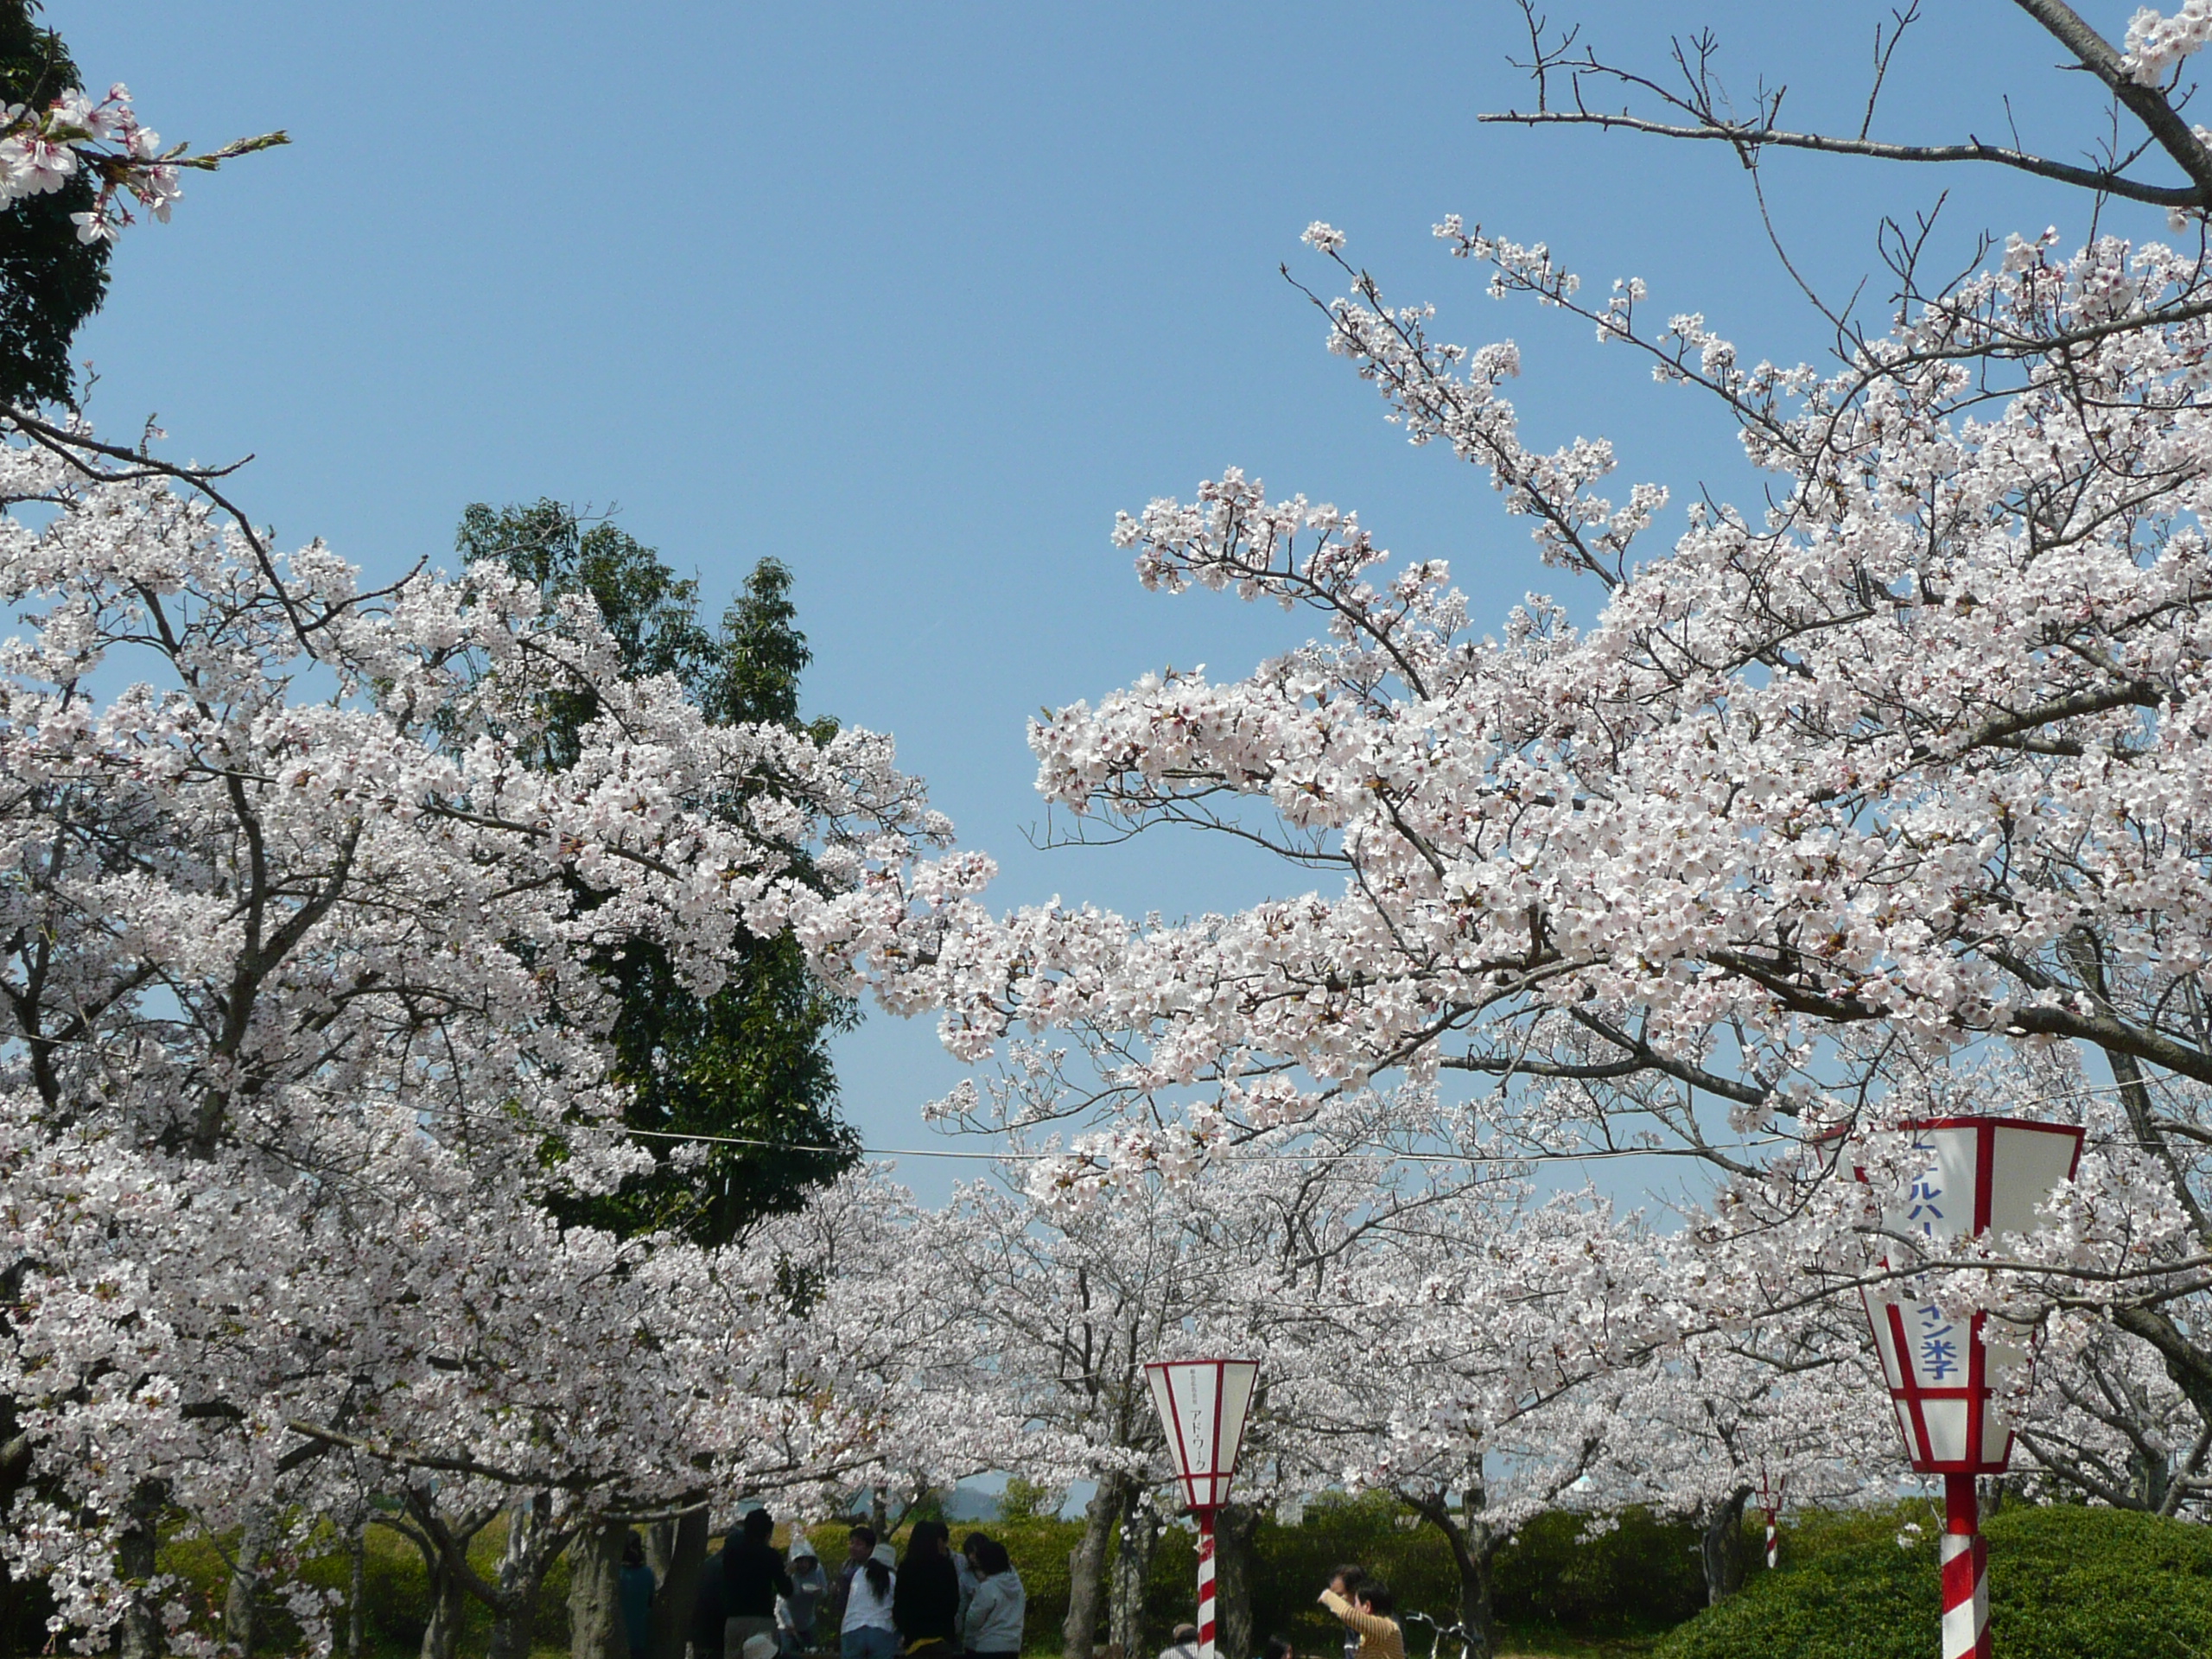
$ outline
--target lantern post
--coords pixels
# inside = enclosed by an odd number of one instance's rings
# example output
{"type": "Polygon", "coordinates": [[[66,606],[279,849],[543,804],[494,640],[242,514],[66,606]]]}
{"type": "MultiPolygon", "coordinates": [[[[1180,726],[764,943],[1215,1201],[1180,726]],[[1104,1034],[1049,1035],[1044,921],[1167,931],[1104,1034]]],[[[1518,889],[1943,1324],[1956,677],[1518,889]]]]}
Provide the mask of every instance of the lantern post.
{"type": "MultiPolygon", "coordinates": [[[[1861,1291],[1910,1464],[1915,1471],[1944,1477],[1946,1523],[1941,1543],[1943,1659],[1989,1659],[1986,1546],[1979,1532],[1977,1477],[2006,1470],[2014,1438],[2002,1414],[2001,1396],[2029,1364],[2029,1333],[1982,1311],[1955,1319],[1906,1280],[1861,1291]]],[[[2035,1229],[2035,1210],[2076,1168],[2083,1137],[2082,1128],[2013,1119],[1961,1116],[1908,1122],[1916,1172],[1903,1198],[1885,1215],[1885,1232],[1938,1242],[1987,1232],[2026,1233],[2035,1229]]]]}
{"type": "Polygon", "coordinates": [[[1151,1363],[1146,1368],[1148,1383],[1188,1509],[1197,1522],[1199,1659],[1214,1659],[1217,1629],[1215,1602],[1215,1525],[1217,1510],[1226,1503],[1256,1382],[1258,1362],[1249,1360],[1203,1359],[1151,1363]]]}

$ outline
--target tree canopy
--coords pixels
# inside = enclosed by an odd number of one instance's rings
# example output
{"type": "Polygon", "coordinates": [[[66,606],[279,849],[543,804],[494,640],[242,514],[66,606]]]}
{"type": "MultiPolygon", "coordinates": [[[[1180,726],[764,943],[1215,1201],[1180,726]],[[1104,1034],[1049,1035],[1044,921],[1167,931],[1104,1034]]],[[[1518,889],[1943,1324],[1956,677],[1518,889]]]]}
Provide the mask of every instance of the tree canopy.
{"type": "MultiPolygon", "coordinates": [[[[633,1128],[674,1135],[724,1135],[766,1145],[651,1140],[655,1167],[609,1196],[574,1201],[569,1214],[622,1232],[674,1228],[704,1243],[725,1243],[761,1216],[795,1209],[811,1188],[837,1177],[858,1159],[858,1139],[840,1118],[830,1039],[858,1022],[857,1008],[810,973],[798,943],[787,934],[735,941],[724,987],[703,998],[682,984],[664,950],[635,936],[598,950],[594,964],[616,990],[619,1007],[612,1033],[615,1078],[633,1090],[626,1117],[633,1128]]],[[[493,561],[550,598],[589,597],[632,676],[671,676],[713,724],[770,723],[826,742],[837,730],[832,720],[801,721],[798,677],[811,657],[791,599],[791,572],[774,558],[760,560],[715,628],[701,621],[698,586],[611,521],[544,498],[529,505],[472,505],[463,513],[456,545],[470,564],[493,561]]],[[[573,689],[555,692],[540,762],[557,769],[574,764],[585,728],[600,710],[594,692],[573,689]]],[[[755,794],[777,794],[780,781],[760,772],[707,807],[733,820],[755,794]]]]}

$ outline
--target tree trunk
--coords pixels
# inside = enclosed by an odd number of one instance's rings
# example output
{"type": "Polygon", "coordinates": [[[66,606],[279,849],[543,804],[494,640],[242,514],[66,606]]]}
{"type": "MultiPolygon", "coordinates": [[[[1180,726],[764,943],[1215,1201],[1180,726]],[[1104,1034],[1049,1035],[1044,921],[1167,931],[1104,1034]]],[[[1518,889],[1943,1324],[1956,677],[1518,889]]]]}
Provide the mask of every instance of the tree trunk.
{"type": "Polygon", "coordinates": [[[1126,1659],[1136,1659],[1146,1651],[1145,1605],[1152,1563],[1161,1532],[1160,1517],[1139,1489],[1133,1488],[1122,1509],[1109,1591],[1108,1641],[1126,1659]]]}
{"type": "Polygon", "coordinates": [[[1719,1604],[1742,1587],[1747,1567],[1742,1523],[1744,1508],[1753,1489],[1740,1485],[1726,1497],[1700,1506],[1698,1518],[1700,1528],[1700,1553],[1710,1606],[1719,1604]]]}
{"type": "Polygon", "coordinates": [[[621,1614],[620,1582],[622,1556],[630,1527],[620,1522],[602,1522],[584,1526],[569,1548],[570,1584],[568,1599],[571,1659],[629,1659],[626,1633],[621,1614]]]}
{"type": "Polygon", "coordinates": [[[458,1573],[434,1549],[425,1551],[429,1594],[430,1616],[420,1647],[420,1659],[455,1659],[465,1611],[464,1589],[458,1573]]]}
{"type": "Polygon", "coordinates": [[[156,1574],[156,1528],[162,1491],[158,1482],[142,1481],[133,1489],[128,1519],[118,1545],[118,1567],[120,1576],[134,1587],[117,1630],[117,1651],[120,1659],[157,1659],[162,1649],[164,1627],[158,1611],[143,1588],[156,1574]]]}
{"type": "Polygon", "coordinates": [[[700,1506],[682,1516],[672,1526],[655,1528],[656,1542],[665,1530],[666,1541],[655,1550],[658,1582],[652,1609],[653,1659],[683,1659],[706,1562],[710,1529],[703,1494],[694,1495],[700,1506]]]}
{"type": "Polygon", "coordinates": [[[531,1659],[537,1611],[543,1578],[559,1548],[551,1534],[551,1496],[542,1492],[512,1510],[507,1542],[499,1567],[493,1619],[487,1647],[487,1659],[531,1659]]]}
{"type": "Polygon", "coordinates": [[[223,1618],[224,1638],[243,1656],[251,1656],[255,1644],[261,1560],[266,1549],[272,1516],[267,1506],[257,1504],[249,1510],[234,1558],[227,1587],[223,1618]]]}
{"type": "Polygon", "coordinates": [[[1462,1492],[1458,1517],[1451,1512],[1447,1495],[1439,1490],[1401,1491],[1397,1496],[1443,1537],[1453,1562],[1459,1583],[1458,1620],[1468,1633],[1469,1659],[1490,1659],[1496,1649],[1493,1566],[1505,1536],[1486,1516],[1486,1487],[1478,1480],[1462,1492]]]}
{"type": "Polygon", "coordinates": [[[365,1540],[369,1525],[365,1513],[353,1532],[350,1548],[347,1631],[346,1650],[348,1659],[363,1659],[365,1629],[365,1540]]]}
{"type": "Polygon", "coordinates": [[[1128,1482],[1124,1477],[1103,1478],[1085,1511],[1084,1532],[1070,1558],[1070,1601],[1064,1630],[1064,1659],[1091,1659],[1102,1604],[1109,1544],[1116,1522],[1127,1500],[1128,1482]]]}
{"type": "Polygon", "coordinates": [[[872,1489],[870,1504],[870,1519],[872,1527],[881,1541],[889,1541],[891,1530],[888,1501],[888,1491],[887,1486],[879,1485],[872,1489]]]}
{"type": "Polygon", "coordinates": [[[1255,1544],[1261,1516],[1256,1508],[1232,1503],[1217,1511],[1216,1542],[1217,1649],[1231,1659],[1248,1659],[1255,1651],[1253,1592],[1256,1567],[1255,1544]]]}

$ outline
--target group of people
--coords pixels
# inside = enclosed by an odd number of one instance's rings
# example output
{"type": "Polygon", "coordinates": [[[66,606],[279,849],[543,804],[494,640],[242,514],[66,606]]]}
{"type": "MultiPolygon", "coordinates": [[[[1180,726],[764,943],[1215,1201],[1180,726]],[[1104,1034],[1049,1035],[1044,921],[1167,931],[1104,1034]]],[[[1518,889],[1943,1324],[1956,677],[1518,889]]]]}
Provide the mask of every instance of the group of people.
{"type": "MultiPolygon", "coordinates": [[[[721,1552],[706,1561],[690,1633],[692,1659],[791,1659],[822,1649],[834,1630],[843,1659],[1019,1659],[1026,1618],[1026,1590],[1003,1543],[977,1530],[954,1553],[949,1528],[926,1519],[912,1527],[903,1560],[869,1525],[855,1525],[849,1535],[846,1560],[834,1577],[826,1573],[805,1533],[793,1528],[788,1560],[771,1543],[775,1522],[766,1509],[754,1509],[732,1530],[721,1552]]],[[[632,1581],[626,1564],[623,1600],[632,1659],[652,1659],[649,1633],[653,1580],[646,1568],[638,1616],[632,1618],[632,1581]]]]}
{"type": "MultiPolygon", "coordinates": [[[[1020,1659],[1026,1618],[1026,1590],[1003,1543],[976,1530],[953,1552],[949,1527],[931,1519],[914,1523],[903,1559],[868,1524],[851,1528],[845,1560],[834,1578],[826,1573],[807,1535],[793,1527],[788,1560],[772,1543],[774,1519],[764,1507],[750,1510],[704,1565],[691,1630],[691,1659],[793,1659],[823,1649],[826,1632],[836,1631],[840,1659],[1020,1659]]],[[[1318,1599],[1346,1629],[1344,1659],[1405,1659],[1404,1643],[1388,1585],[1355,1565],[1338,1568],[1318,1599]]],[[[653,1659],[651,1627],[656,1580],[634,1535],[627,1546],[620,1577],[620,1601],[632,1659],[653,1659]]],[[[1197,1627],[1184,1624],[1160,1659],[1200,1659],[1197,1627]]],[[[1290,1642],[1277,1636],[1255,1659],[1295,1659],[1290,1642]]]]}
{"type": "MultiPolygon", "coordinates": [[[[1353,1564],[1338,1568],[1318,1599],[1346,1628],[1343,1659],[1406,1659],[1402,1630],[1395,1616],[1395,1600],[1385,1581],[1353,1564]]],[[[1161,1653],[1159,1659],[1201,1659],[1199,1632],[1195,1625],[1185,1624],[1174,1629],[1173,1644],[1161,1653]]],[[[1271,1637],[1256,1659],[1295,1659],[1293,1645],[1287,1637],[1271,1637]]]]}

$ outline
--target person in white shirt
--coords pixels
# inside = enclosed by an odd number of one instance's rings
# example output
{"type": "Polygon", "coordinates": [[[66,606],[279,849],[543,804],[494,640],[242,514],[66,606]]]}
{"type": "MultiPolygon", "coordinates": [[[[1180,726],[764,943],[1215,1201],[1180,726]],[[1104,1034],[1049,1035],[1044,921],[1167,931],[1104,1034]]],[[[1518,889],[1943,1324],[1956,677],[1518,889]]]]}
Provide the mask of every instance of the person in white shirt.
{"type": "Polygon", "coordinates": [[[842,1659],[893,1659],[899,1643],[892,1611],[895,1584],[895,1553],[888,1543],[880,1543],[853,1574],[841,1624],[841,1649],[842,1659]]]}
{"type": "Polygon", "coordinates": [[[1198,1659],[1198,1631],[1195,1625],[1185,1624],[1176,1626],[1173,1634],[1174,1644],[1161,1653],[1159,1659],[1198,1659]]]}

